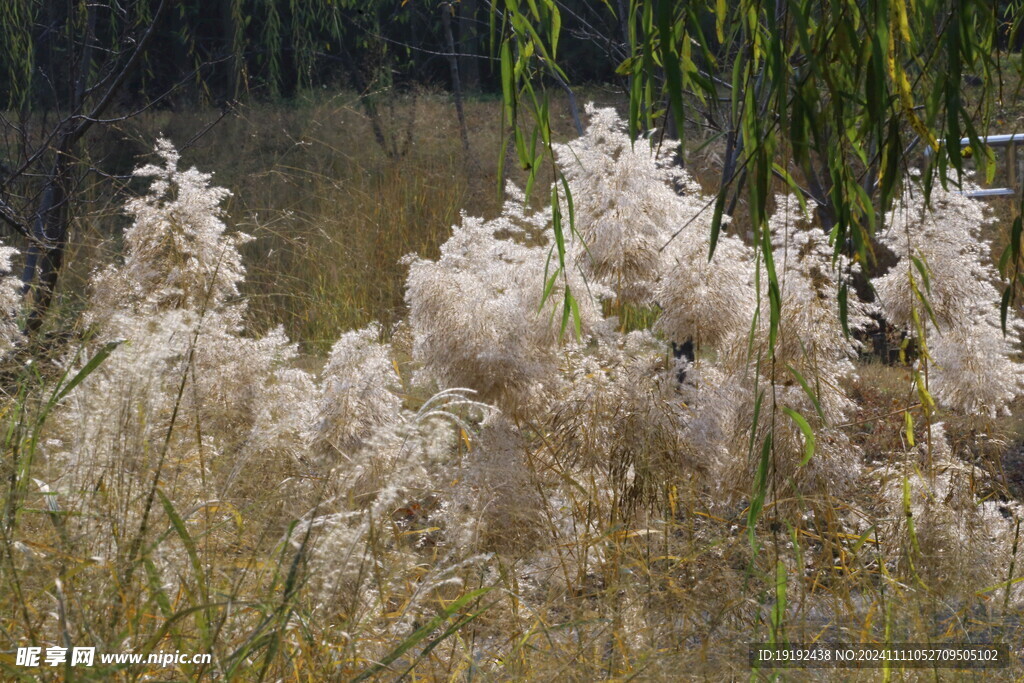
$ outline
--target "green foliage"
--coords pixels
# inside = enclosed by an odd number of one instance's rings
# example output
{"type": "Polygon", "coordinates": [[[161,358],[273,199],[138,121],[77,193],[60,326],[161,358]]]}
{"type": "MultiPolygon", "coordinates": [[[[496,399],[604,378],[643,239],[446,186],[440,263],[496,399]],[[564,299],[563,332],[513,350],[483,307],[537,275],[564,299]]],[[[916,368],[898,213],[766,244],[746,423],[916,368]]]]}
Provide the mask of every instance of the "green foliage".
{"type": "MultiPolygon", "coordinates": [[[[1000,66],[998,42],[1008,27],[997,20],[999,3],[988,0],[892,0],[783,3],[772,0],[694,3],[665,0],[636,0],[618,5],[629,15],[622,18],[631,52],[617,70],[630,78],[630,132],[636,137],[673,117],[682,136],[686,128],[678,124],[698,114],[729,135],[730,143],[714,210],[712,253],[724,215],[745,193],[755,236],[764,228],[773,176],[781,179],[793,192],[813,202],[838,254],[847,253],[869,267],[874,260],[872,235],[881,225],[917,146],[934,148],[928,178],[958,177],[965,170],[959,144],[940,145],[940,140],[969,137],[974,148],[983,149],[979,131],[986,129],[1000,66]],[[978,75],[983,85],[974,111],[961,94],[965,75],[978,75]]],[[[510,2],[493,11],[500,14],[502,57],[506,117],[514,127],[517,151],[524,166],[535,167],[538,160],[517,117],[523,103],[534,118],[534,135],[548,128],[546,108],[535,92],[548,80],[566,77],[554,57],[562,26],[554,2],[510,2]]],[[[779,287],[772,262],[766,257],[770,293],[779,287]]],[[[1020,29],[1021,14],[1016,14],[1009,34],[1020,29]]],[[[1014,263],[1020,259],[1019,247],[1010,246],[1014,263]]],[[[779,316],[772,304],[772,329],[779,316]]]]}
{"type": "Polygon", "coordinates": [[[32,73],[35,66],[35,58],[30,27],[34,19],[36,8],[31,0],[13,0],[9,2],[0,3],[0,25],[4,30],[0,32],[0,51],[7,56],[4,60],[9,93],[7,104],[12,107],[19,107],[24,105],[29,93],[32,73]]]}

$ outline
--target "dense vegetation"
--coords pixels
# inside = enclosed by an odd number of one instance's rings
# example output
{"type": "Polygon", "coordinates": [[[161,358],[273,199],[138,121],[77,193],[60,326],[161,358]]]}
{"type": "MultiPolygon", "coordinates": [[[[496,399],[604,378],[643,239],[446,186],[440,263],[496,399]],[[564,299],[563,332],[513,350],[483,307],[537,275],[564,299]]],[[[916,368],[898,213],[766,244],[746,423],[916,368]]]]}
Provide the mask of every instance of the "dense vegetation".
{"type": "MultiPolygon", "coordinates": [[[[0,417],[4,426],[0,622],[4,648],[94,646],[101,652],[211,652],[211,664],[25,667],[0,656],[4,676],[26,679],[647,679],[772,677],[747,665],[748,642],[1003,643],[1021,657],[1024,461],[1020,197],[985,205],[961,194],[989,181],[995,155],[976,143],[987,130],[1019,130],[1019,55],[1002,53],[1019,38],[1014,2],[820,3],[532,2],[218,2],[62,3],[22,0],[3,5],[7,94],[0,218],[8,230],[0,254],[0,417]],[[940,138],[975,137],[973,159],[940,138]]],[[[1019,677],[1019,660],[987,676],[1019,677]]]]}
{"type": "MultiPolygon", "coordinates": [[[[500,92],[501,82],[491,42],[491,3],[480,0],[443,1],[431,0],[336,0],[332,2],[295,2],[287,0],[182,0],[161,11],[160,0],[133,0],[114,5],[43,0],[10,0],[2,12],[4,49],[0,54],[0,86],[11,104],[54,105],[66,94],[57,89],[82,46],[89,21],[93,21],[96,37],[101,47],[121,51],[127,46],[118,42],[129,31],[143,29],[156,17],[159,23],[152,47],[127,85],[123,99],[138,104],[178,86],[170,99],[180,105],[205,101],[218,103],[246,96],[261,98],[291,97],[309,88],[346,86],[367,94],[391,87],[406,89],[427,84],[450,87],[449,52],[442,14],[447,11],[463,86],[468,91],[500,92]]],[[[562,3],[563,30],[577,38],[565,42],[566,67],[574,83],[609,82],[619,78],[614,71],[627,54],[619,21],[600,3],[572,0],[562,3]]],[[[103,54],[92,57],[101,64],[103,54]]]]}

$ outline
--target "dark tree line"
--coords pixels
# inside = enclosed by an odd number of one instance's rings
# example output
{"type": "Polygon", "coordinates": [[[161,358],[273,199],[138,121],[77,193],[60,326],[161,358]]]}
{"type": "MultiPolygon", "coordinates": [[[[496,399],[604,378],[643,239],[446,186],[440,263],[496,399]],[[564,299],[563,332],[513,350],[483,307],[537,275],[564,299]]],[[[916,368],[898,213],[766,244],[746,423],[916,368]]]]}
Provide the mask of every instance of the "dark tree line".
{"type": "MultiPolygon", "coordinates": [[[[242,97],[287,98],[308,87],[351,87],[361,92],[428,84],[450,89],[449,45],[443,23],[444,10],[448,10],[462,88],[468,91],[500,91],[501,85],[491,39],[502,19],[492,13],[490,0],[193,0],[172,0],[157,22],[151,43],[117,99],[122,107],[153,101],[220,103],[242,97]]],[[[125,51],[124,36],[151,23],[161,3],[157,0],[122,2],[71,0],[6,0],[0,4],[0,86],[6,108],[58,109],[70,102],[68,71],[76,69],[83,56],[90,59],[89,69],[97,69],[100,51],[125,51]],[[81,55],[81,37],[92,30],[93,55],[81,55]]],[[[606,82],[619,79],[614,70],[627,55],[621,24],[598,3],[587,0],[560,1],[563,12],[563,64],[574,82],[606,82]]]]}

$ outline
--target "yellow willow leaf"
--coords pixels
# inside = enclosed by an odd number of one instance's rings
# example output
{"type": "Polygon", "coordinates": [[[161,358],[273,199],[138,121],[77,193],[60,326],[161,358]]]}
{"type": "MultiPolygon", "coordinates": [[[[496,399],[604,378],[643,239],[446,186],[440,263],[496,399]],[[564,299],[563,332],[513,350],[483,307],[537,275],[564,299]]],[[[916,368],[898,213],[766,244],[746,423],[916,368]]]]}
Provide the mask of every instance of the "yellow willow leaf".
{"type": "Polygon", "coordinates": [[[897,87],[905,114],[911,126],[918,135],[931,146],[934,151],[938,151],[939,147],[937,140],[932,133],[919,118],[914,108],[914,100],[911,85],[907,78],[905,70],[896,68],[895,50],[892,40],[892,36],[890,32],[890,49],[887,60],[890,76],[897,87]]]}
{"type": "Polygon", "coordinates": [[[896,15],[896,21],[901,35],[904,41],[910,43],[911,37],[907,12],[906,3],[900,0],[896,0],[893,4],[894,12],[896,15]]]}
{"type": "Polygon", "coordinates": [[[868,642],[869,635],[871,632],[871,626],[874,616],[878,609],[878,605],[877,601],[871,604],[865,617],[861,630],[862,635],[861,638],[861,642],[868,642]]]}
{"type": "Polygon", "coordinates": [[[923,384],[918,383],[917,389],[921,404],[925,410],[926,415],[933,413],[936,409],[936,405],[934,400],[930,393],[923,384]]]}
{"type": "Polygon", "coordinates": [[[215,514],[223,510],[231,515],[238,529],[243,527],[243,519],[240,512],[237,507],[230,503],[224,502],[206,503],[198,509],[205,509],[211,514],[215,514]]]}

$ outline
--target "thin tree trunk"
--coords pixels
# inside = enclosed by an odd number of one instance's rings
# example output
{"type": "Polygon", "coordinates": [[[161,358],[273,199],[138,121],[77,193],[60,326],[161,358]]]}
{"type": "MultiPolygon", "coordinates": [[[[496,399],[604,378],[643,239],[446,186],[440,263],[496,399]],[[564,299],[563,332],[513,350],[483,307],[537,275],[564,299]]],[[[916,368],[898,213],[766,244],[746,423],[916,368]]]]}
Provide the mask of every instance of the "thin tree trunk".
{"type": "MultiPolygon", "coordinates": [[[[60,137],[53,166],[48,177],[33,224],[33,233],[36,240],[29,249],[23,279],[27,289],[38,272],[33,299],[33,305],[26,322],[26,332],[31,334],[41,326],[45,314],[51,304],[66,246],[68,218],[67,203],[70,169],[70,154],[74,141],[73,129],[67,131],[60,137]]],[[[82,111],[87,86],[92,68],[97,24],[97,4],[89,3],[87,11],[82,50],[69,67],[67,86],[72,111],[82,111]]]]}
{"type": "MultiPolygon", "coordinates": [[[[622,33],[622,40],[625,47],[625,53],[627,58],[631,56],[633,47],[630,40],[629,17],[626,6],[623,0],[617,0],[617,7],[620,29],[622,33]]],[[[634,77],[631,69],[627,78],[627,85],[626,92],[632,98],[633,85],[634,77]]]]}
{"type": "Polygon", "coordinates": [[[110,105],[130,74],[139,63],[169,5],[169,0],[161,0],[147,29],[122,67],[92,87],[103,89],[94,105],[87,112],[85,98],[88,91],[94,53],[98,7],[97,3],[89,3],[84,43],[80,55],[69,73],[65,91],[70,97],[68,112],[87,114],[80,119],[69,115],[59,125],[54,160],[43,189],[32,223],[34,242],[28,252],[22,278],[27,291],[33,291],[32,309],[26,323],[26,332],[31,333],[39,329],[52,301],[64,255],[67,241],[72,168],[72,151],[75,145],[110,105]]]}
{"type": "Polygon", "coordinates": [[[30,286],[34,274],[38,271],[38,278],[33,293],[32,308],[26,321],[25,330],[29,335],[38,330],[51,304],[66,247],[68,215],[67,206],[69,166],[69,154],[59,151],[41,200],[39,209],[33,223],[33,232],[36,242],[31,246],[27,255],[25,268],[26,288],[30,286]],[[41,248],[40,243],[47,245],[41,248]]]}
{"type": "Polygon", "coordinates": [[[578,136],[584,136],[584,130],[579,113],[578,104],[574,92],[569,84],[557,74],[552,75],[566,93],[567,97],[568,105],[575,129],[578,136]]]}
{"type": "Polygon", "coordinates": [[[468,131],[463,106],[462,89],[454,39],[451,27],[451,18],[453,11],[452,5],[448,2],[443,2],[440,7],[443,27],[449,51],[448,59],[451,75],[453,96],[455,104],[459,126],[461,140],[464,152],[468,155],[469,149],[468,131]]]}
{"type": "Polygon", "coordinates": [[[476,22],[478,5],[477,0],[461,0],[458,5],[459,11],[458,25],[459,45],[459,68],[463,86],[467,92],[474,92],[480,90],[480,61],[478,56],[479,42],[476,22]]]}
{"type": "Polygon", "coordinates": [[[242,58],[239,42],[239,31],[238,20],[241,9],[238,0],[221,0],[221,10],[223,30],[223,42],[225,51],[230,56],[227,60],[225,66],[226,75],[225,82],[224,99],[230,101],[234,100],[238,97],[241,78],[241,71],[243,67],[242,58]]]}

